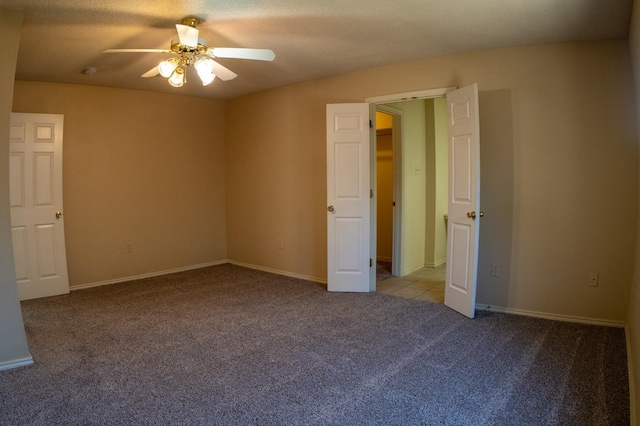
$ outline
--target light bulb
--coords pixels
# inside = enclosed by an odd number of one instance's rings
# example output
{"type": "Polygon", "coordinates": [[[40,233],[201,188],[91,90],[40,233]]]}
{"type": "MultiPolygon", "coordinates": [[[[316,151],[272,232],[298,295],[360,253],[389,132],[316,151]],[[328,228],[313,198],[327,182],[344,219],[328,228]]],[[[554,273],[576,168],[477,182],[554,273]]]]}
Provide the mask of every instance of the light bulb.
{"type": "Polygon", "coordinates": [[[175,70],[168,80],[169,84],[174,87],[182,87],[184,83],[184,77],[185,77],[183,68],[179,67],[175,69],[175,70]]]}
{"type": "Polygon", "coordinates": [[[210,73],[212,73],[213,67],[213,62],[211,59],[207,58],[200,58],[195,62],[194,66],[196,69],[199,75],[210,73]]]}
{"type": "Polygon", "coordinates": [[[160,74],[161,75],[166,78],[169,78],[177,67],[179,63],[179,59],[174,57],[162,62],[158,65],[158,70],[160,74]]]}
{"type": "Polygon", "coordinates": [[[208,58],[200,58],[195,62],[194,66],[204,86],[208,85],[214,80],[215,76],[212,71],[213,69],[213,61],[208,58]]]}
{"type": "Polygon", "coordinates": [[[211,73],[209,73],[202,75],[199,72],[198,74],[202,82],[203,86],[206,86],[210,84],[215,78],[215,74],[211,73]]]}

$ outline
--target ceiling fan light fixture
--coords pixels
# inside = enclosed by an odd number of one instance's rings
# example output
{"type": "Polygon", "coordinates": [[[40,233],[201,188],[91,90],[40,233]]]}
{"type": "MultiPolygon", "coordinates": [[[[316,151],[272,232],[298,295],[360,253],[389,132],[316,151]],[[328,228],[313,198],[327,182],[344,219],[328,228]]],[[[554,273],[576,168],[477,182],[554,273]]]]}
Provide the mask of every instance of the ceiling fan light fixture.
{"type": "Polygon", "coordinates": [[[195,62],[194,66],[199,74],[202,73],[211,73],[213,69],[213,61],[209,58],[200,58],[195,62]]]}
{"type": "Polygon", "coordinates": [[[215,75],[213,73],[213,61],[208,58],[200,58],[195,62],[194,66],[204,86],[208,85],[215,79],[215,75]]]}
{"type": "Polygon", "coordinates": [[[167,78],[171,77],[174,72],[179,64],[179,58],[173,57],[165,61],[162,61],[158,66],[158,70],[161,76],[167,78]]]}
{"type": "Polygon", "coordinates": [[[215,78],[216,77],[215,74],[211,73],[206,74],[202,75],[199,72],[198,74],[202,82],[203,86],[206,86],[210,84],[215,78]]]}
{"type": "Polygon", "coordinates": [[[182,67],[178,67],[169,78],[168,81],[171,86],[176,87],[182,87],[185,82],[185,73],[183,68],[182,67]]]}
{"type": "Polygon", "coordinates": [[[190,67],[194,67],[204,87],[209,85],[217,78],[223,81],[233,80],[238,75],[213,59],[218,58],[245,59],[264,61],[274,61],[275,55],[270,49],[236,48],[209,48],[205,39],[199,37],[200,33],[197,27],[202,19],[195,17],[185,17],[180,24],[176,24],[177,36],[171,40],[170,49],[107,49],[102,51],[106,53],[127,52],[155,53],[170,54],[174,56],[160,63],[140,76],[145,78],[154,77],[160,75],[168,80],[169,84],[174,87],[181,87],[187,83],[186,71],[190,67]]]}

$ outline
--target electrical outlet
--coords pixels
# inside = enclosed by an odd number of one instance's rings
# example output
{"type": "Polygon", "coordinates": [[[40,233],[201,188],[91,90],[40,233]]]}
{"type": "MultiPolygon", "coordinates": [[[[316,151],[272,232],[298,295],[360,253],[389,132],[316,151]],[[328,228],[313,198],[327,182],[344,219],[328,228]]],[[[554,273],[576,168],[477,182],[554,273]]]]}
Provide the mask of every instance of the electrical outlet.
{"type": "Polygon", "coordinates": [[[494,276],[500,276],[500,265],[498,264],[492,264],[491,271],[491,275],[494,276]]]}
{"type": "Polygon", "coordinates": [[[598,282],[599,274],[596,272],[591,272],[589,275],[589,286],[592,287],[598,287],[598,282]]]}
{"type": "Polygon", "coordinates": [[[132,244],[130,243],[121,243],[119,246],[120,255],[121,254],[125,254],[132,253],[132,244]]]}
{"type": "Polygon", "coordinates": [[[278,240],[277,245],[278,249],[283,249],[284,247],[284,245],[283,240],[278,240]]]}

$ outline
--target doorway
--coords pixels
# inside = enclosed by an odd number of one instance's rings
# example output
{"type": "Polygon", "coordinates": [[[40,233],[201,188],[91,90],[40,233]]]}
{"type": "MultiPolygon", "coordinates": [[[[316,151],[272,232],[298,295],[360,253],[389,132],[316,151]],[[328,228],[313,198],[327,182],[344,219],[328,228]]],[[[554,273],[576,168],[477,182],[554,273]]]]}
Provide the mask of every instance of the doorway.
{"type": "Polygon", "coordinates": [[[439,96],[426,99],[413,99],[376,106],[376,161],[377,211],[376,215],[377,243],[377,289],[382,292],[407,297],[443,303],[446,266],[446,250],[448,195],[448,146],[446,98],[439,96]]]}
{"type": "MultiPolygon", "coordinates": [[[[446,94],[448,163],[449,175],[446,251],[445,305],[470,318],[474,318],[477,276],[479,237],[479,219],[484,215],[480,208],[480,180],[478,87],[475,83],[459,88],[446,88],[366,98],[364,103],[327,104],[326,118],[327,142],[327,226],[328,290],[335,292],[368,292],[376,290],[376,270],[373,266],[376,250],[376,190],[375,109],[377,104],[438,97],[446,94]]],[[[402,174],[414,173],[420,183],[425,162],[420,155],[412,156],[406,142],[402,145],[401,162],[418,161],[414,168],[402,166],[402,174]]],[[[405,223],[402,228],[401,260],[393,263],[400,263],[404,273],[408,264],[407,235],[425,238],[410,225],[405,223]]],[[[413,209],[401,207],[406,201],[420,198],[425,193],[407,195],[407,179],[402,176],[402,191],[394,195],[397,210],[399,203],[402,218],[411,213],[413,209]]],[[[424,268],[425,243],[415,251],[423,256],[422,265],[414,270],[424,268]]],[[[416,222],[418,228],[426,229],[425,220],[416,222]]],[[[408,127],[403,124],[400,129],[404,133],[408,127]]]]}

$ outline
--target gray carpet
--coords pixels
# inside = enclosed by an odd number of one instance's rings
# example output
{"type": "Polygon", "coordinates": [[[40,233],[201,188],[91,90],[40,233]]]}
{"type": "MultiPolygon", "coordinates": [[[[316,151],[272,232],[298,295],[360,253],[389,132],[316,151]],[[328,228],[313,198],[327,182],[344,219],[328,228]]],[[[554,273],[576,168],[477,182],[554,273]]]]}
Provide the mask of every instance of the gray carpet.
{"type": "Polygon", "coordinates": [[[331,294],[318,284],[227,265],[223,265],[177,274],[74,292],[69,295],[22,303],[34,366],[0,372],[0,423],[4,425],[45,424],[180,424],[413,425],[621,425],[630,423],[624,330],[620,329],[556,322],[502,314],[481,312],[471,321],[441,305],[382,294],[331,294]]]}

